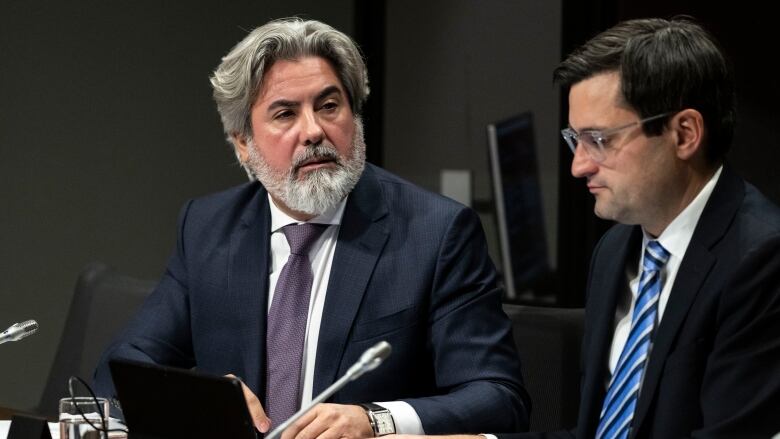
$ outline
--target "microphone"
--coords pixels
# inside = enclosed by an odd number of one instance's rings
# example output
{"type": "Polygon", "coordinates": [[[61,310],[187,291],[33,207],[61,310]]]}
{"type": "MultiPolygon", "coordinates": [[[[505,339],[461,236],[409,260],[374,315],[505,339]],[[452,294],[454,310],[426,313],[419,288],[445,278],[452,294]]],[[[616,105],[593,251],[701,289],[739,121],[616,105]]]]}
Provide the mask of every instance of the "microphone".
{"type": "Polygon", "coordinates": [[[38,323],[34,320],[28,320],[23,322],[14,324],[0,334],[0,344],[2,344],[11,341],[17,341],[35,333],[39,327],[38,323]]]}
{"type": "Polygon", "coordinates": [[[353,381],[365,373],[373,370],[381,364],[391,353],[391,345],[385,341],[381,341],[365,351],[354,365],[350,367],[346,373],[338,380],[322,392],[307,405],[303,407],[290,418],[280,425],[266,436],[265,439],[275,439],[293,423],[315,406],[330,397],[337,391],[344,387],[348,382],[353,381]]]}

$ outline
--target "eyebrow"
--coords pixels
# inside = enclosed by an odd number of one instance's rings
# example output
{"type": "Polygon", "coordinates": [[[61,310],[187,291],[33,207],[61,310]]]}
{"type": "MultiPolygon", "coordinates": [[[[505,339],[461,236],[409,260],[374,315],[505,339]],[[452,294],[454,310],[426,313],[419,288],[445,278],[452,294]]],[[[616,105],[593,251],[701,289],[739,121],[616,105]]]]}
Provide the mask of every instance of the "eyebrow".
{"type": "Polygon", "coordinates": [[[319,101],[327,97],[332,94],[336,94],[341,95],[342,93],[341,89],[335,85],[330,85],[332,86],[329,86],[324,89],[316,96],[315,101],[319,101]]]}
{"type": "Polygon", "coordinates": [[[586,132],[601,132],[609,130],[609,128],[599,128],[591,126],[581,128],[578,130],[572,127],[571,124],[568,124],[568,127],[577,133],[586,132]]]}
{"type": "MultiPolygon", "coordinates": [[[[271,103],[268,107],[267,111],[272,111],[278,108],[295,108],[300,106],[300,102],[283,99],[279,99],[271,103]]],[[[335,94],[341,95],[342,93],[341,89],[337,85],[332,85],[325,88],[317,94],[315,98],[315,102],[322,100],[330,95],[335,94]]]]}

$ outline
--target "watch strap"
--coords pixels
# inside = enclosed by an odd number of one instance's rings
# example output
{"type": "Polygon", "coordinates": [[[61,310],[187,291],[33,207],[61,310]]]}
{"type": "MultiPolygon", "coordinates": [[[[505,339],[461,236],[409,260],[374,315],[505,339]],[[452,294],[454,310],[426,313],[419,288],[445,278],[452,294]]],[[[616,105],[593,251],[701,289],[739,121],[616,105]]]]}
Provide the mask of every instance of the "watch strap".
{"type": "Polygon", "coordinates": [[[386,408],[377,404],[368,402],[370,403],[360,403],[359,405],[368,411],[378,412],[379,411],[387,410],[386,408]]]}
{"type": "Polygon", "coordinates": [[[392,413],[386,408],[374,403],[360,403],[359,405],[365,410],[375,437],[383,436],[389,434],[395,434],[395,429],[394,421],[392,418],[392,413]],[[392,431],[386,432],[381,431],[376,419],[376,415],[388,416],[392,425],[392,431]]]}

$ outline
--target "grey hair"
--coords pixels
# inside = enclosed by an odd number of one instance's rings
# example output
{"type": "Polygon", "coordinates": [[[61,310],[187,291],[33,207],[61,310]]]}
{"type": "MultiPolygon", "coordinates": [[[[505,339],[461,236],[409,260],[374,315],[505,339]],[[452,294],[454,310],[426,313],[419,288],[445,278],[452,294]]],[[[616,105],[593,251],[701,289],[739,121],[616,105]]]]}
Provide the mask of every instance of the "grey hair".
{"type": "Polygon", "coordinates": [[[354,41],[348,36],[324,23],[292,17],[272,21],[255,29],[227,54],[209,79],[214,89],[213,94],[222,122],[224,131],[229,140],[236,135],[247,139],[251,138],[251,109],[259,91],[262,87],[265,72],[278,60],[293,60],[309,56],[322,57],[331,63],[348,95],[351,108],[354,114],[359,115],[369,92],[367,73],[362,54],[354,41]]]}

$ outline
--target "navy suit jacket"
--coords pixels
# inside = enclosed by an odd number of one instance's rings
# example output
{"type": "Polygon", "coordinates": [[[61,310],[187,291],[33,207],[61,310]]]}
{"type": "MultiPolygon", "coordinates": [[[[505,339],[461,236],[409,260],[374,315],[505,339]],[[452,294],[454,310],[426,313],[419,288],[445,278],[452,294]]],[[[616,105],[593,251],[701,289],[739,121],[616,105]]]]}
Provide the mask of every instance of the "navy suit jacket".
{"type": "MultiPolygon", "coordinates": [[[[347,385],[329,400],[336,403],[400,400],[408,402],[418,414],[427,433],[498,431],[521,431],[527,428],[529,401],[521,381],[519,364],[511,335],[511,324],[501,309],[494,265],[490,261],[479,219],[473,211],[446,198],[425,191],[369,164],[347,200],[332,266],[317,347],[313,394],[317,395],[345,373],[365,349],[384,339],[392,345],[392,355],[376,370],[347,385]]],[[[113,358],[127,358],[207,371],[216,374],[236,373],[263,400],[265,393],[265,353],[270,227],[270,214],[266,190],[256,182],[187,203],[180,217],[177,246],[161,281],[134,319],[103,356],[94,377],[98,394],[114,396],[107,361],[113,358]]]]}
{"type": "MultiPolygon", "coordinates": [[[[700,218],[680,266],[662,319],[655,336],[633,422],[631,438],[728,437],[732,438],[769,437],[780,431],[780,274],[780,210],[725,166],[722,174],[700,218]]],[[[581,401],[577,427],[571,431],[506,436],[594,438],[609,375],[607,362],[615,325],[615,315],[618,299],[627,289],[626,263],[637,264],[641,243],[641,229],[637,226],[617,225],[605,234],[594,251],[588,282],[582,361],[581,401]]]]}

